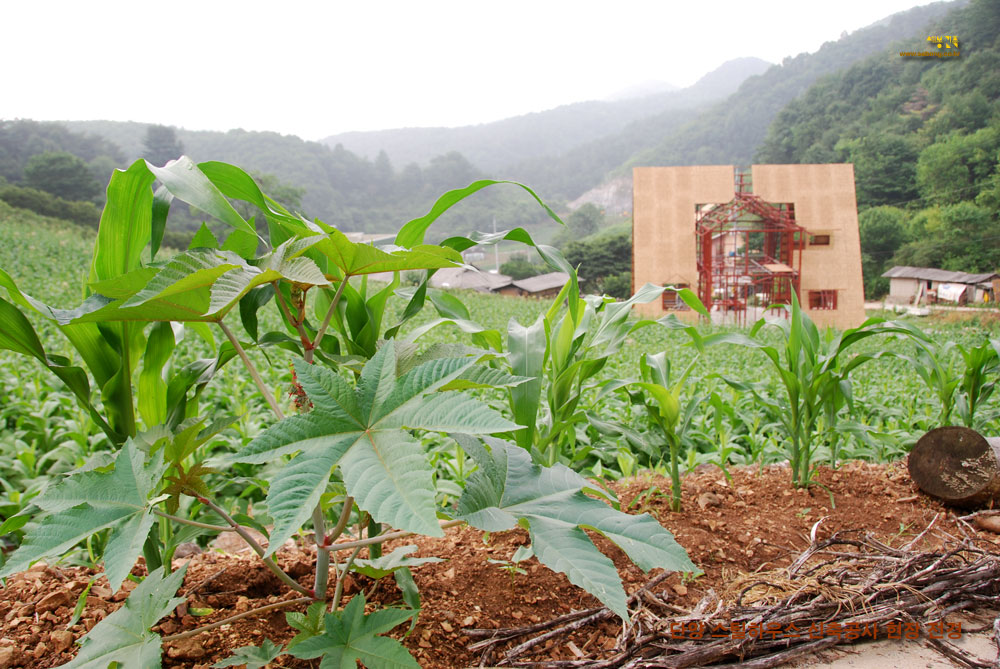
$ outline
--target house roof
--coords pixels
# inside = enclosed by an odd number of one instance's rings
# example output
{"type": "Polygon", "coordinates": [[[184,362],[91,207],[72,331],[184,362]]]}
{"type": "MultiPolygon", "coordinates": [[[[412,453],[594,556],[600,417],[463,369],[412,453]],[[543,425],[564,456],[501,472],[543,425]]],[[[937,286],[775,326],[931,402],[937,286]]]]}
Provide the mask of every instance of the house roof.
{"type": "Polygon", "coordinates": [[[432,286],[440,288],[465,289],[476,290],[482,292],[492,292],[512,283],[512,278],[506,275],[472,270],[461,267],[439,269],[432,277],[431,282],[432,286]]]}
{"type": "Polygon", "coordinates": [[[556,288],[561,289],[569,280],[569,274],[562,272],[552,272],[512,282],[514,286],[526,292],[535,293],[556,288]]]}
{"type": "Polygon", "coordinates": [[[953,283],[976,284],[988,281],[1000,275],[996,273],[984,273],[976,274],[931,268],[924,268],[904,266],[895,266],[881,275],[885,278],[903,278],[953,283]]]}
{"type": "Polygon", "coordinates": [[[346,232],[345,235],[349,241],[356,243],[374,244],[395,238],[395,234],[389,233],[376,233],[354,232],[346,232]]]}

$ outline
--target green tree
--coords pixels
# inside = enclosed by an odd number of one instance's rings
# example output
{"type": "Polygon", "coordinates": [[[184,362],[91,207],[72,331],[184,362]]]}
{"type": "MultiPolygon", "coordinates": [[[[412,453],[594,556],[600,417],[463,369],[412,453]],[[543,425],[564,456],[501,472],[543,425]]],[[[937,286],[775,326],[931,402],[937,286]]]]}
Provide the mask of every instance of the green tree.
{"type": "Polygon", "coordinates": [[[500,266],[500,273],[507,275],[516,280],[524,279],[547,272],[549,268],[532,263],[525,254],[515,254],[506,262],[500,266]]]}
{"type": "Polygon", "coordinates": [[[989,209],[967,201],[944,207],[925,209],[914,217],[911,225],[913,240],[900,248],[893,260],[893,264],[927,267],[937,267],[950,270],[973,272],[990,272],[1000,268],[1000,239],[996,235],[996,218],[989,209]]]}
{"type": "Polygon", "coordinates": [[[606,277],[616,277],[626,272],[631,272],[632,241],[628,230],[618,232],[595,235],[586,239],[571,242],[564,247],[564,255],[569,263],[578,268],[579,279],[588,290],[600,290],[599,282],[606,277]]]}
{"type": "Polygon", "coordinates": [[[884,295],[888,290],[888,280],[881,277],[887,265],[901,246],[909,240],[907,229],[907,215],[905,211],[892,206],[882,206],[866,210],[859,215],[859,222],[865,295],[870,298],[884,295]]]}
{"type": "Polygon", "coordinates": [[[38,154],[30,158],[24,170],[24,182],[26,186],[44,191],[69,201],[90,201],[100,194],[100,186],[84,161],[76,156],[67,152],[48,152],[38,154]]]}
{"type": "Polygon", "coordinates": [[[917,194],[914,184],[917,158],[917,152],[912,143],[906,136],[894,135],[870,135],[838,144],[838,149],[846,150],[849,156],[849,161],[855,164],[855,176],[859,207],[905,202],[914,199],[917,194]]]}
{"type": "Polygon", "coordinates": [[[184,151],[183,144],[177,139],[175,131],[172,127],[160,125],[148,125],[143,143],[143,157],[155,165],[160,166],[181,156],[184,151]]]}

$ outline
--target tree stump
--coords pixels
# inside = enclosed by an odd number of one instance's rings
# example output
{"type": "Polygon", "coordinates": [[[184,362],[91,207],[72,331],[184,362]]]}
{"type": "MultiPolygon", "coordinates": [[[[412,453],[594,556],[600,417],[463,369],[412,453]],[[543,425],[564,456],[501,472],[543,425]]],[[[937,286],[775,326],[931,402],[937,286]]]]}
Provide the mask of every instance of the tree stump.
{"type": "Polygon", "coordinates": [[[980,506],[1000,497],[1000,438],[986,438],[970,428],[955,426],[947,426],[931,430],[918,440],[908,457],[908,468],[911,478],[923,492],[940,499],[947,504],[964,508],[980,506]]]}

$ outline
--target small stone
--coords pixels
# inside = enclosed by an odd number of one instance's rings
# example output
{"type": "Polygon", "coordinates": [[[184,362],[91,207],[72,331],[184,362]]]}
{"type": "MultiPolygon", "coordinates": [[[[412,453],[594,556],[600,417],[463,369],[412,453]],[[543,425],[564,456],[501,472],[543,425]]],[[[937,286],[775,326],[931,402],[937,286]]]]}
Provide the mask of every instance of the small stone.
{"type": "Polygon", "coordinates": [[[160,624],[160,630],[163,634],[170,635],[174,633],[178,630],[178,626],[176,622],[172,620],[166,620],[160,624]]]}
{"type": "Polygon", "coordinates": [[[442,623],[441,621],[441,626],[444,631],[449,633],[453,631],[453,626],[448,622],[447,621],[443,621],[442,623]]]}
{"type": "Polygon", "coordinates": [[[428,641],[423,639],[418,642],[418,646],[422,648],[433,648],[432,644],[428,641]]]}
{"type": "Polygon", "coordinates": [[[90,591],[90,595],[94,597],[107,600],[113,595],[109,588],[97,585],[94,585],[90,591]]]}
{"type": "Polygon", "coordinates": [[[177,546],[174,553],[174,558],[187,558],[202,553],[202,549],[195,542],[183,542],[177,546]]]}
{"type": "Polygon", "coordinates": [[[39,659],[45,656],[48,651],[48,648],[46,644],[40,641],[36,646],[32,654],[35,659],[39,659]]]}
{"type": "Polygon", "coordinates": [[[703,510],[709,507],[717,507],[722,505],[722,498],[717,494],[710,492],[705,492],[699,496],[697,502],[700,508],[703,510]]]}
{"type": "Polygon", "coordinates": [[[73,633],[67,630],[56,630],[51,632],[49,636],[50,642],[53,646],[55,652],[62,652],[70,648],[73,643],[73,633]]]}
{"type": "Polygon", "coordinates": [[[462,624],[463,626],[468,627],[472,626],[475,622],[475,621],[474,617],[470,616],[468,616],[463,619],[462,624]]]}
{"type": "Polygon", "coordinates": [[[18,649],[11,647],[0,648],[0,669],[7,669],[21,663],[18,662],[18,649]]]}
{"type": "Polygon", "coordinates": [[[250,608],[250,603],[248,598],[244,596],[239,596],[235,604],[234,608],[236,612],[240,613],[248,611],[250,608]]]}
{"type": "Polygon", "coordinates": [[[188,637],[190,638],[180,640],[174,643],[167,651],[169,657],[173,659],[199,659],[205,655],[206,651],[199,640],[195,637],[188,637]]]}
{"type": "Polygon", "coordinates": [[[671,587],[678,596],[683,596],[687,595],[688,591],[687,587],[681,584],[676,584],[671,587]]]}
{"type": "Polygon", "coordinates": [[[65,606],[69,604],[71,599],[70,593],[64,590],[59,590],[49,594],[36,604],[36,611],[41,612],[51,611],[56,609],[61,606],[65,606]]]}

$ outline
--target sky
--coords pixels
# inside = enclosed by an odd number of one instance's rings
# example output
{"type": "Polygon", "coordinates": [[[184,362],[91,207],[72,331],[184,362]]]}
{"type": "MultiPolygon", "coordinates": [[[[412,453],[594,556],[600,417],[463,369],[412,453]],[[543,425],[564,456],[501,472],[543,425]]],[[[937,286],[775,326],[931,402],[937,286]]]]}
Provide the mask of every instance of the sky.
{"type": "Polygon", "coordinates": [[[583,100],[601,99],[641,82],[664,81],[683,88],[730,59],[751,55],[774,63],[818,47],[896,12],[924,3],[913,0],[840,0],[822,3],[805,0],[687,0],[603,0],[412,1],[212,0],[159,2],[98,0],[62,2],[37,0],[5,3],[0,48],[0,119],[135,121],[171,125],[191,130],[268,130],[312,140],[347,131],[479,124],[583,100]]]}

